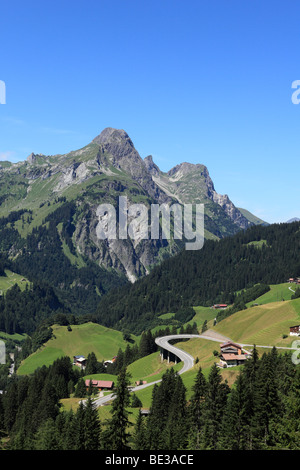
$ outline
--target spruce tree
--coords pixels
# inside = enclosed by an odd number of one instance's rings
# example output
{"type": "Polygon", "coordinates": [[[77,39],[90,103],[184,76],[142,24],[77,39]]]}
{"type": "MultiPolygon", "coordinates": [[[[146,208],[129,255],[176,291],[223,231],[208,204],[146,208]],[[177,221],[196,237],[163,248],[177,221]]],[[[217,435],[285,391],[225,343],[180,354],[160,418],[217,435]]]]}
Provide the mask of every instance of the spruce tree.
{"type": "Polygon", "coordinates": [[[92,401],[91,397],[89,397],[86,402],[84,409],[84,446],[85,450],[99,450],[100,446],[100,438],[101,428],[97,410],[94,405],[92,401]]]}
{"type": "Polygon", "coordinates": [[[85,375],[92,375],[97,373],[98,371],[98,363],[97,358],[94,352],[92,352],[88,354],[88,355],[86,364],[85,375]]]}
{"type": "Polygon", "coordinates": [[[147,446],[148,442],[146,432],[146,425],[145,420],[146,418],[142,416],[141,411],[140,409],[139,412],[137,420],[134,428],[133,439],[133,450],[145,450],[149,448],[147,446]]]}
{"type": "Polygon", "coordinates": [[[220,430],[222,416],[226,405],[228,393],[230,389],[226,383],[221,383],[222,381],[220,370],[215,363],[211,368],[207,385],[207,393],[205,403],[205,407],[204,416],[205,420],[204,445],[204,449],[209,449],[216,450],[218,445],[218,441],[220,430]]]}
{"type": "Polygon", "coordinates": [[[241,375],[239,375],[235,383],[235,387],[230,392],[224,412],[220,429],[220,433],[218,441],[218,448],[222,450],[247,450],[246,439],[244,435],[243,410],[243,381],[241,375]]]}
{"type": "Polygon", "coordinates": [[[193,394],[191,398],[189,407],[188,412],[189,410],[190,432],[190,447],[194,450],[200,449],[200,435],[203,429],[204,423],[204,418],[203,418],[205,406],[205,399],[207,392],[207,383],[205,378],[200,367],[197,373],[196,379],[194,384],[192,388],[193,394]]]}
{"type": "Polygon", "coordinates": [[[274,347],[270,354],[264,354],[261,359],[259,368],[257,374],[257,380],[255,394],[255,413],[254,417],[255,431],[255,436],[256,448],[267,448],[273,444],[270,431],[270,427],[273,420],[277,420],[280,418],[282,410],[278,392],[278,383],[276,375],[277,352],[274,347]]]}
{"type": "Polygon", "coordinates": [[[187,448],[188,436],[187,404],[186,401],[186,389],[180,376],[176,374],[175,379],[175,385],[172,397],[169,405],[168,418],[164,432],[166,436],[166,450],[181,450],[187,448]]]}
{"type": "Polygon", "coordinates": [[[83,402],[80,402],[73,420],[71,424],[73,437],[73,449],[76,450],[85,450],[84,440],[85,438],[84,434],[85,424],[85,419],[84,406],[83,402]]]}
{"type": "Polygon", "coordinates": [[[129,449],[128,441],[130,436],[127,431],[130,424],[129,417],[129,413],[126,408],[130,405],[130,394],[129,390],[130,382],[130,376],[127,372],[125,367],[121,369],[121,370],[118,376],[116,387],[113,393],[114,399],[112,403],[111,418],[107,423],[107,428],[103,435],[105,449],[123,451],[129,449]]]}
{"type": "Polygon", "coordinates": [[[75,391],[75,397],[80,398],[84,398],[86,396],[87,392],[85,382],[82,377],[78,382],[75,391]]]}
{"type": "Polygon", "coordinates": [[[44,421],[43,421],[36,434],[35,439],[35,450],[59,450],[59,438],[57,435],[55,423],[52,418],[50,418],[44,421]]]}

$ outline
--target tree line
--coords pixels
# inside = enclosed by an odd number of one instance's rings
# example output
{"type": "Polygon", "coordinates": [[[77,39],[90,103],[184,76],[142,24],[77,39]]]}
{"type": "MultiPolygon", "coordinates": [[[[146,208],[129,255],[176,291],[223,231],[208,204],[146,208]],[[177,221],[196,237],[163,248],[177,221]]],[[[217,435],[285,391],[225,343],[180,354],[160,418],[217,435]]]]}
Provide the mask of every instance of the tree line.
{"type": "Polygon", "coordinates": [[[216,303],[225,303],[230,304],[234,302],[238,291],[251,288],[257,284],[266,285],[284,282],[290,277],[296,277],[300,275],[300,262],[299,258],[300,240],[300,222],[288,224],[275,224],[267,227],[255,226],[219,241],[207,240],[200,251],[184,251],[177,255],[164,261],[153,269],[147,276],[137,281],[132,285],[112,290],[100,300],[96,314],[98,321],[107,326],[117,328],[126,328],[136,334],[158,324],[160,313],[175,312],[182,308],[198,305],[210,306],[216,303]],[[253,244],[252,241],[264,241],[260,244],[253,244]]]}
{"type": "Polygon", "coordinates": [[[74,371],[68,358],[61,358],[48,367],[43,367],[30,376],[19,377],[12,381],[4,394],[0,396],[0,436],[6,438],[5,448],[9,450],[129,450],[277,450],[281,449],[300,450],[299,426],[300,422],[300,370],[291,360],[290,354],[279,354],[275,348],[259,357],[255,345],[251,356],[240,370],[234,385],[230,387],[222,378],[220,369],[214,364],[206,374],[199,368],[192,387],[190,398],[187,400],[187,391],[181,376],[171,368],[164,374],[160,383],[153,386],[149,416],[144,416],[140,411],[135,422],[131,418],[130,376],[124,366],[119,372],[109,418],[101,422],[90,395],[85,401],[80,403],[76,411],[61,410],[60,399],[68,397],[79,379],[79,372],[74,371]]]}

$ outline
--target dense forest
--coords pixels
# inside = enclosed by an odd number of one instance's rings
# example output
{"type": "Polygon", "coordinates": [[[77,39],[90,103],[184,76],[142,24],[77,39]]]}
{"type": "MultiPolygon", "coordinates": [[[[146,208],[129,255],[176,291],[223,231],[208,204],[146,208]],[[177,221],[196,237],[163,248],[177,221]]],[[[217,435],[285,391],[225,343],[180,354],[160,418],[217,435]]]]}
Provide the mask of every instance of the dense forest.
{"type": "Polygon", "coordinates": [[[284,282],[290,277],[300,276],[300,261],[299,257],[300,241],[300,223],[276,224],[267,227],[255,226],[219,241],[206,241],[203,248],[198,251],[184,251],[172,258],[165,260],[161,265],[154,268],[149,275],[139,280],[134,285],[114,289],[101,299],[97,311],[97,320],[102,324],[116,328],[126,328],[136,333],[155,325],[159,314],[176,311],[183,307],[199,305],[208,306],[218,302],[231,304],[235,302],[238,291],[251,288],[257,284],[266,285],[284,282]]]}
{"type": "MultiPolygon", "coordinates": [[[[267,227],[256,226],[220,241],[206,241],[201,251],[184,251],[178,255],[164,261],[153,269],[149,274],[132,285],[112,272],[108,274],[100,267],[88,260],[85,267],[79,268],[73,265],[63,252],[61,239],[57,229],[58,220],[64,220],[62,228],[67,245],[72,249],[72,228],[71,219],[74,208],[72,203],[66,203],[47,218],[47,225],[34,230],[21,244],[19,255],[13,260],[9,259],[5,251],[0,254],[0,272],[4,275],[4,269],[8,268],[24,276],[31,281],[31,286],[22,292],[17,285],[0,298],[0,330],[9,333],[31,333],[48,319],[53,319],[59,313],[99,323],[106,326],[138,334],[161,323],[159,314],[173,312],[175,317],[169,323],[178,327],[190,321],[194,314],[192,307],[196,305],[210,306],[218,302],[232,304],[232,308],[219,314],[218,320],[243,308],[247,302],[253,300],[269,289],[269,284],[284,282],[290,277],[300,276],[300,263],[298,254],[300,246],[300,223],[271,225],[267,227]]],[[[20,213],[12,213],[9,219],[11,224],[19,217],[20,213]]],[[[0,230],[2,225],[7,227],[0,218],[0,230]]]]}
{"type": "Polygon", "coordinates": [[[86,398],[85,405],[81,402],[76,411],[67,411],[61,408],[61,399],[69,397],[81,380],[79,372],[73,369],[69,358],[61,358],[48,367],[43,367],[30,376],[17,377],[10,382],[5,394],[0,395],[0,433],[4,440],[6,449],[21,450],[157,450],[275,450],[283,449],[300,450],[299,426],[300,422],[300,369],[293,364],[290,354],[279,354],[275,348],[259,357],[254,346],[252,356],[241,369],[235,383],[231,388],[222,379],[220,369],[214,364],[206,377],[199,367],[194,383],[190,400],[186,396],[186,390],[182,378],[171,368],[163,376],[161,382],[153,387],[150,414],[144,417],[140,412],[134,424],[129,409],[143,405],[128,389],[130,378],[124,366],[120,371],[114,392],[115,396],[108,419],[101,423],[90,395],[86,398]]]}
{"type": "Polygon", "coordinates": [[[96,309],[100,296],[106,294],[111,288],[128,283],[126,279],[113,271],[109,272],[88,259],[84,259],[85,266],[79,267],[71,263],[70,259],[65,254],[63,248],[63,241],[74,255],[75,250],[72,241],[72,236],[74,229],[72,221],[75,210],[75,203],[62,200],[62,205],[44,219],[42,225],[35,228],[28,234],[26,238],[22,238],[15,226],[16,222],[26,223],[30,222],[31,211],[25,210],[11,212],[7,217],[0,218],[0,275],[4,275],[4,269],[8,268],[25,277],[35,285],[43,284],[53,289],[60,302],[64,307],[65,311],[70,311],[77,315],[91,313],[96,309]],[[59,223],[62,227],[59,234],[58,227],[59,223]]]}

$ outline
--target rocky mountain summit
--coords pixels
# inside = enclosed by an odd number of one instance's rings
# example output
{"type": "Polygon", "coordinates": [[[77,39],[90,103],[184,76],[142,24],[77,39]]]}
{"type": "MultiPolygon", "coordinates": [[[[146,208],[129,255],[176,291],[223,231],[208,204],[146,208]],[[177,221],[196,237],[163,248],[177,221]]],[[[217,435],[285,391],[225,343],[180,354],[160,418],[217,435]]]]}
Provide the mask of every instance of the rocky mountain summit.
{"type": "MultiPolygon", "coordinates": [[[[124,239],[100,240],[96,233],[99,220],[97,211],[100,204],[110,204],[117,209],[120,196],[125,196],[130,204],[141,203],[150,209],[151,204],[194,203],[205,203],[205,238],[219,239],[248,227],[252,223],[232,202],[227,195],[219,195],[215,189],[207,168],[202,164],[181,163],[164,174],[155,163],[151,155],[142,159],[126,131],[107,127],[84,148],[67,153],[51,156],[31,153],[27,159],[18,163],[1,162],[0,173],[0,217],[7,217],[11,212],[15,213],[14,228],[18,233],[24,239],[38,227],[47,227],[47,220],[68,204],[72,204],[71,219],[57,224],[57,229],[65,255],[76,264],[83,265],[88,258],[107,270],[122,274],[132,281],[149,272],[153,266],[166,257],[172,256],[182,250],[183,244],[180,240],[124,239]],[[70,228],[68,237],[62,228],[66,223],[70,228]],[[66,239],[71,249],[67,250],[66,239]]],[[[18,256],[13,244],[10,249],[12,256],[18,256]]]]}

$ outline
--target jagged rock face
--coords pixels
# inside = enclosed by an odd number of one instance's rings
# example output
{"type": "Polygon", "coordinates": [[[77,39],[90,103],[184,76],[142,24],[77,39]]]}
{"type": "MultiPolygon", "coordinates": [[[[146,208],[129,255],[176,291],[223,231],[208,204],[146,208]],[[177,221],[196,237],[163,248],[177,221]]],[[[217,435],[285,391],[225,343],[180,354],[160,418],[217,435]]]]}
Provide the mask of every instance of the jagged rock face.
{"type": "Polygon", "coordinates": [[[150,155],[144,159],[144,160],[146,167],[149,173],[153,176],[158,176],[160,172],[159,168],[153,161],[153,157],[150,155]]]}
{"type": "Polygon", "coordinates": [[[168,187],[172,192],[172,188],[179,201],[185,203],[206,203],[208,199],[215,203],[223,209],[227,216],[231,219],[234,224],[243,229],[248,227],[250,223],[234,205],[227,195],[221,195],[216,192],[213,182],[210,177],[207,167],[203,165],[184,162],[176,166],[168,171],[167,175],[161,175],[161,179],[158,172],[156,173],[154,178],[157,184],[163,187],[168,187]]]}
{"type": "Polygon", "coordinates": [[[221,195],[215,192],[212,195],[212,200],[220,206],[235,224],[237,224],[240,228],[244,229],[250,226],[249,222],[234,205],[230,200],[228,196],[229,195],[221,195]]]}
{"type": "Polygon", "coordinates": [[[133,142],[125,131],[108,127],[101,132],[91,143],[81,149],[62,155],[48,156],[32,153],[25,162],[0,166],[0,218],[2,209],[9,210],[32,209],[32,220],[30,230],[43,220],[44,216],[55,210],[60,199],[75,201],[77,209],[72,222],[75,227],[72,237],[78,256],[83,255],[107,269],[113,269],[125,274],[132,281],[147,273],[157,263],[164,258],[173,255],[183,248],[183,243],[159,239],[137,240],[100,240],[97,234],[97,206],[102,203],[109,203],[116,206],[119,196],[127,195],[129,203],[145,202],[150,208],[150,204],[175,203],[204,203],[206,208],[207,235],[220,238],[251,225],[226,195],[220,195],[216,192],[207,168],[203,165],[184,162],[176,166],[166,173],[161,172],[150,155],[143,160],[135,148],[133,142]]]}
{"type": "Polygon", "coordinates": [[[155,183],[152,179],[151,175],[148,171],[144,162],[136,150],[132,141],[124,130],[119,130],[110,128],[106,128],[101,134],[94,139],[93,142],[101,146],[103,153],[111,155],[110,161],[115,168],[121,169],[132,176],[147,192],[151,196],[160,202],[168,202],[169,198],[167,196],[155,183]]]}

